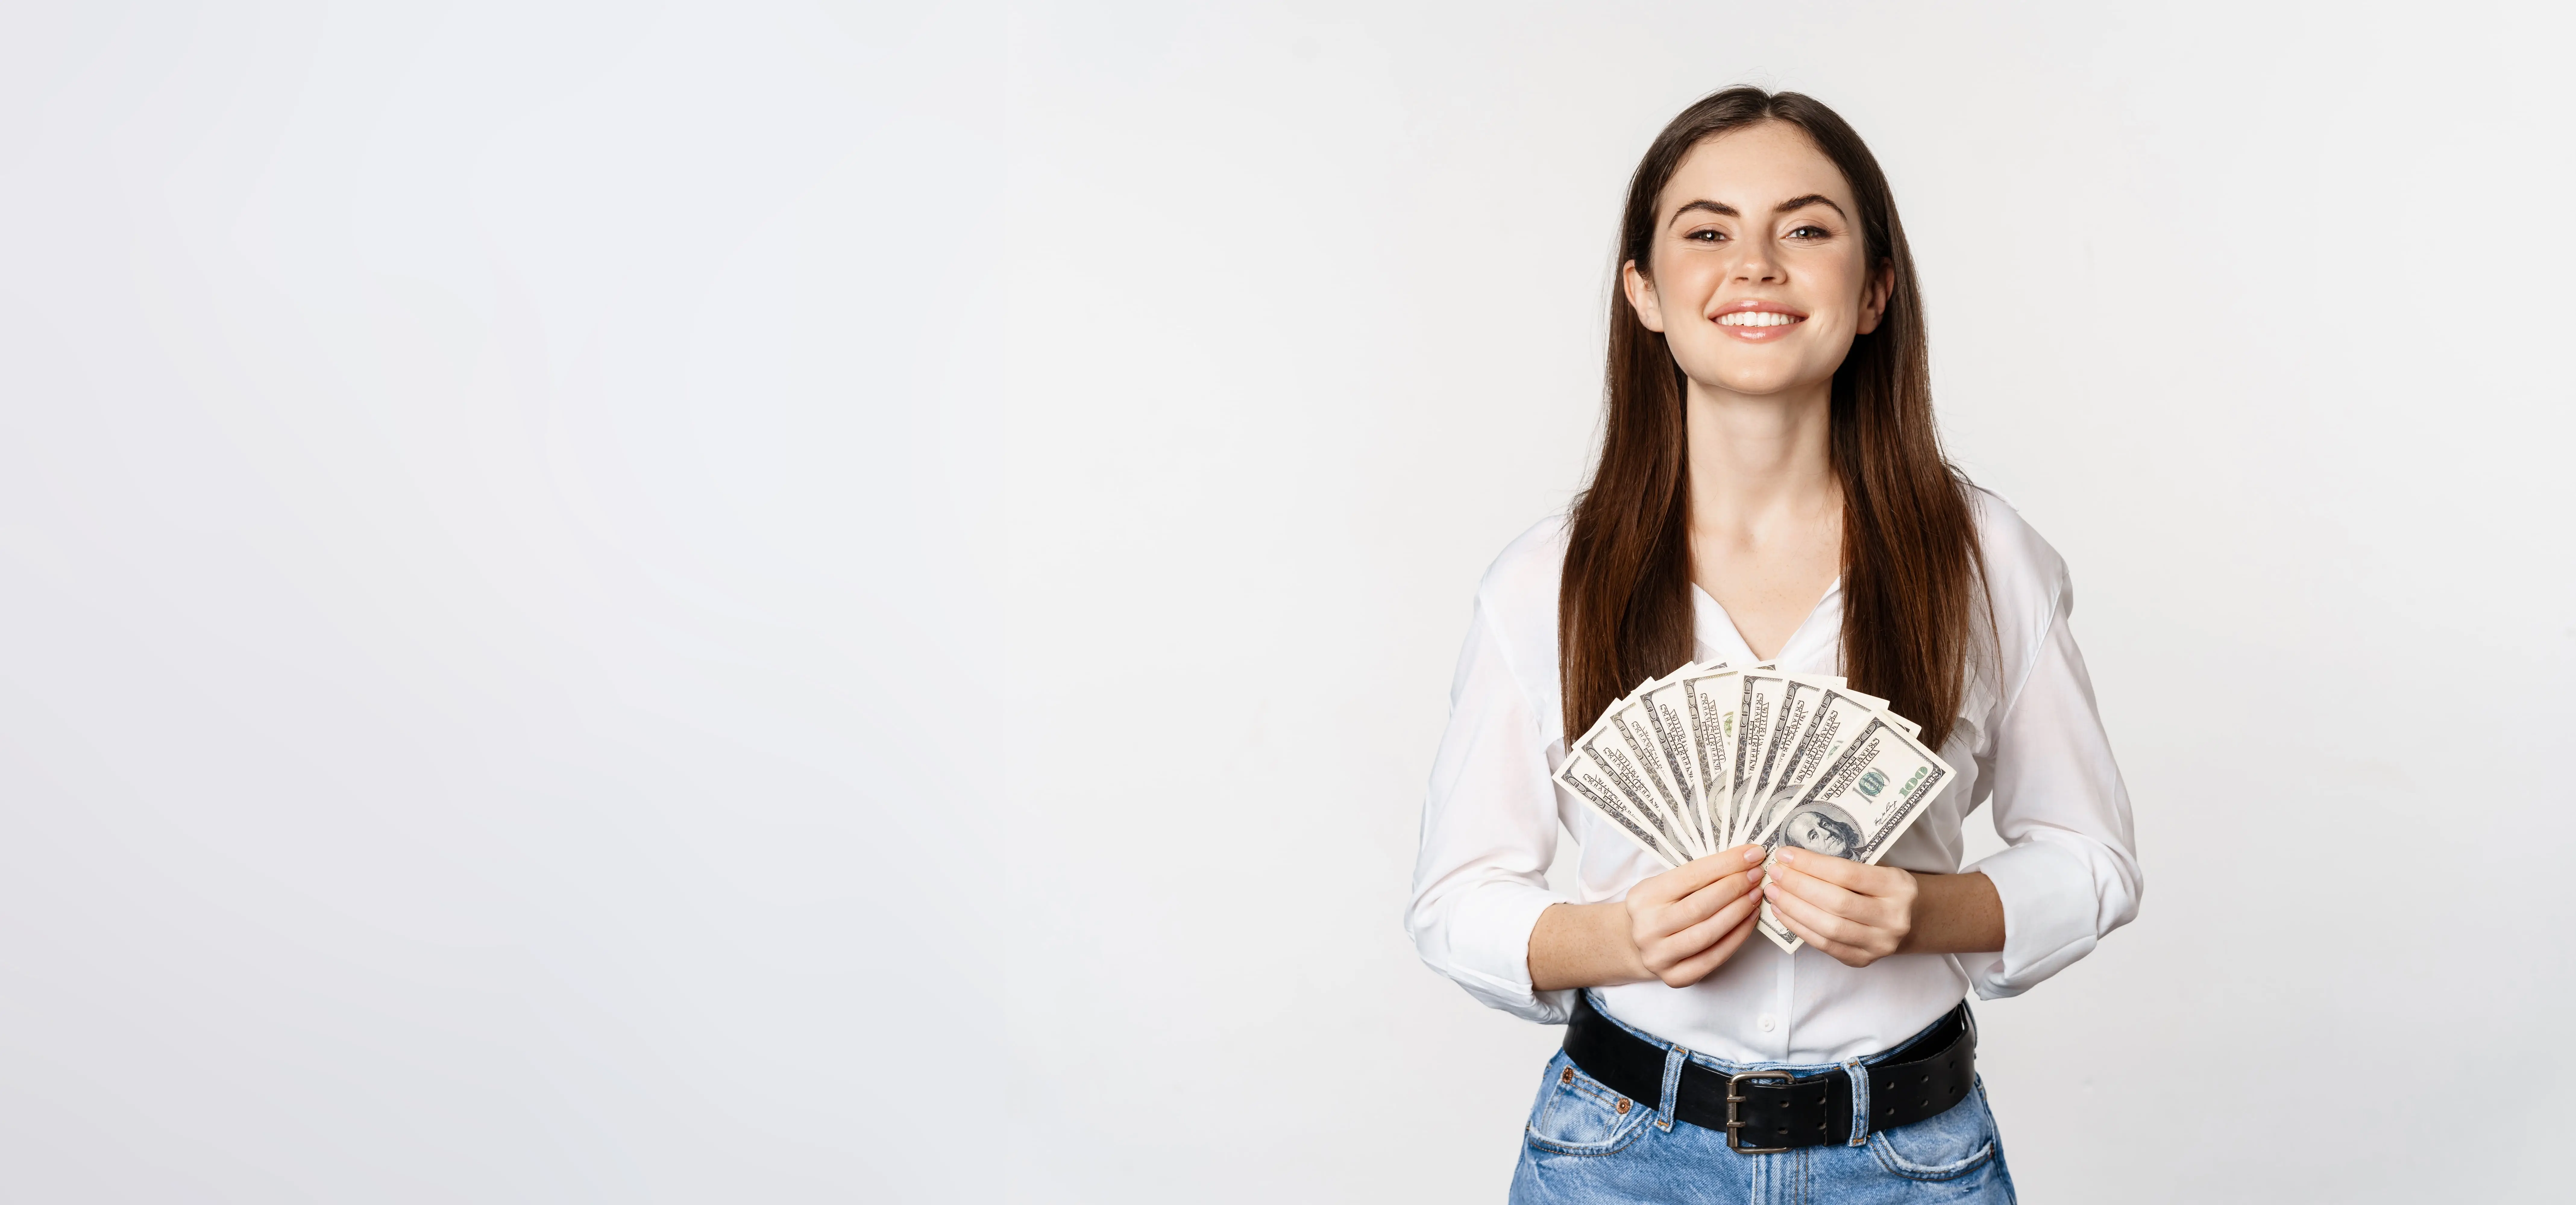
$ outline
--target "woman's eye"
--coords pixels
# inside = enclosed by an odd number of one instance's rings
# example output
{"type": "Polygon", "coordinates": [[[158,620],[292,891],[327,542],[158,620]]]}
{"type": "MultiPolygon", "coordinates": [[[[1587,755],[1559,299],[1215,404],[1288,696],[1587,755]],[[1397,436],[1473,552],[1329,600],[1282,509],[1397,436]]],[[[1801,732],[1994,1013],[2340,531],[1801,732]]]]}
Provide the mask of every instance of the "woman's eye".
{"type": "Polygon", "coordinates": [[[1823,228],[1812,225],[1803,225],[1789,232],[1789,237],[1808,239],[1830,237],[1830,233],[1823,228]]]}
{"type": "Polygon", "coordinates": [[[1721,232],[1713,230],[1692,231],[1684,237],[1688,240],[1712,243],[1722,241],[1724,236],[1721,232]]]}

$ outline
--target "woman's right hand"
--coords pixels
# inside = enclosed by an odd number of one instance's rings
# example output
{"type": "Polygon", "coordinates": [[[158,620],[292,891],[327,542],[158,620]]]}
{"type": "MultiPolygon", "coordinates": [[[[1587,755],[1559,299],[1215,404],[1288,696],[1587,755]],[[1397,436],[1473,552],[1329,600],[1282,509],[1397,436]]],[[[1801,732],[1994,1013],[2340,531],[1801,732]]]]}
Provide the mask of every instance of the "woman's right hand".
{"type": "Polygon", "coordinates": [[[1697,983],[1723,964],[1752,934],[1762,897],[1758,889],[1765,852],[1761,845],[1747,844],[1702,858],[1636,883],[1625,896],[1632,940],[1646,970],[1669,987],[1684,987],[1697,983]]]}

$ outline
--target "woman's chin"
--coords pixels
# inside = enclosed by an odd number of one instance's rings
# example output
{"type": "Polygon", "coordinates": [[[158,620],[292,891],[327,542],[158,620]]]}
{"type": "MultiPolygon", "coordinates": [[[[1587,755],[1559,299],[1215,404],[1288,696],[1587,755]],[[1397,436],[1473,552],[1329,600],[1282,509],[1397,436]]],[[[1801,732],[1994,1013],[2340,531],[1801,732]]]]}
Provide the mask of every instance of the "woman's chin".
{"type": "Polygon", "coordinates": [[[1820,374],[1801,371],[1805,365],[1759,364],[1751,365],[1731,364],[1710,372],[1689,371],[1685,373],[1697,388],[1694,392],[1768,399],[1778,398],[1797,399],[1818,392],[1829,393],[1832,376],[1830,369],[1820,374]]]}

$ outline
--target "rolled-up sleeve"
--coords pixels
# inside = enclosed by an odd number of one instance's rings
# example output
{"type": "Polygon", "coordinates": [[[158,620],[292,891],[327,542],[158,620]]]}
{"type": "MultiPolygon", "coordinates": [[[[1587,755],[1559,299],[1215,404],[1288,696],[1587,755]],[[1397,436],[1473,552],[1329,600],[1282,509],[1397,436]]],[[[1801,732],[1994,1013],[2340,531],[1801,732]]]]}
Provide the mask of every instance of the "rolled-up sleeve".
{"type": "Polygon", "coordinates": [[[2088,674],[2068,624],[2072,593],[2060,580],[2045,629],[2027,657],[2023,681],[2004,704],[1989,756],[1995,829],[2009,847],[1969,868],[1986,873],[1998,892],[2006,919],[2006,946],[2000,954],[1959,957],[1981,999],[2015,996],[2089,954],[2102,937],[2135,917],[2143,890],[2127,793],[2104,731],[2088,674]]]}
{"type": "Polygon", "coordinates": [[[1543,1024],[1564,1021],[1570,993],[1533,993],[1527,963],[1530,937],[1541,912],[1562,900],[1548,889],[1546,878],[1561,830],[1544,727],[1511,664],[1493,610],[1482,596],[1454,677],[1449,721],[1438,751],[1423,814],[1420,850],[1405,924],[1424,962],[1490,1006],[1543,1024]]]}

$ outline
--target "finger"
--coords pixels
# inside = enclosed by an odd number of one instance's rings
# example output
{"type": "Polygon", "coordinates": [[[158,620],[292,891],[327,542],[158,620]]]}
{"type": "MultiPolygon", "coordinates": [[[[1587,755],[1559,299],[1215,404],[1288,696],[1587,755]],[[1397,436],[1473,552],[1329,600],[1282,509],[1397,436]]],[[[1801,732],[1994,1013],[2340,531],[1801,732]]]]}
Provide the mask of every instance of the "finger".
{"type": "Polygon", "coordinates": [[[1756,930],[1754,924],[1748,921],[1733,931],[1719,944],[1703,954],[1669,968],[1660,979],[1671,987],[1688,987],[1702,981],[1738,953],[1746,941],[1756,930]]]}
{"type": "Polygon", "coordinates": [[[1791,866],[1822,880],[1862,894],[1880,894],[1872,887],[1884,883],[1889,868],[1874,866],[1864,863],[1784,846],[1778,850],[1774,860],[1779,864],[1791,866]]]}
{"type": "Polygon", "coordinates": [[[1745,890],[1726,900],[1705,918],[1672,934],[1667,940],[1677,949],[1695,950],[1715,941],[1755,912],[1761,903],[1761,896],[1757,891],[1745,890]]]}
{"type": "Polygon", "coordinates": [[[1642,881],[1637,888],[1647,890],[1651,899],[1662,901],[1677,899],[1702,889],[1726,875],[1738,872],[1763,860],[1764,854],[1756,847],[1740,847],[1700,858],[1642,881]]]}
{"type": "Polygon", "coordinates": [[[1678,899],[1658,903],[1650,900],[1641,917],[1645,933],[1655,936],[1668,935],[1703,921],[1736,897],[1758,887],[1763,868],[1756,866],[1741,872],[1722,877],[1713,883],[1678,899]]]}
{"type": "Polygon", "coordinates": [[[1757,865],[1746,868],[1742,873],[1723,876],[1685,898],[1689,901],[1696,902],[1704,899],[1713,901],[1712,907],[1721,906],[1741,893],[1758,889],[1765,876],[1765,867],[1757,865]]]}
{"type": "Polygon", "coordinates": [[[1703,927],[1730,906],[1747,899],[1757,899],[1761,869],[1756,867],[1739,874],[1730,875],[1684,899],[1656,907],[1643,918],[1644,940],[1671,941],[1690,930],[1703,927]]]}
{"type": "Polygon", "coordinates": [[[1800,922],[1786,911],[1775,906],[1772,918],[1783,928],[1809,945],[1848,965],[1853,963],[1860,952],[1824,937],[1800,922]]]}
{"type": "Polygon", "coordinates": [[[1857,948],[1865,944],[1873,926],[1828,912],[1786,891],[1770,890],[1764,893],[1777,915],[1797,922],[1815,935],[1808,940],[1850,948],[1857,948]]]}
{"type": "Polygon", "coordinates": [[[1670,986],[1689,986],[1702,980],[1732,957],[1755,931],[1755,917],[1749,909],[1741,920],[1705,950],[1668,968],[1662,979],[1670,986]]]}
{"type": "Polygon", "coordinates": [[[1875,897],[1859,894],[1822,878],[1806,873],[1802,866],[1782,864],[1769,867],[1768,880],[1787,893],[1836,915],[1863,921],[1874,915],[1880,902],[1875,897]]]}

